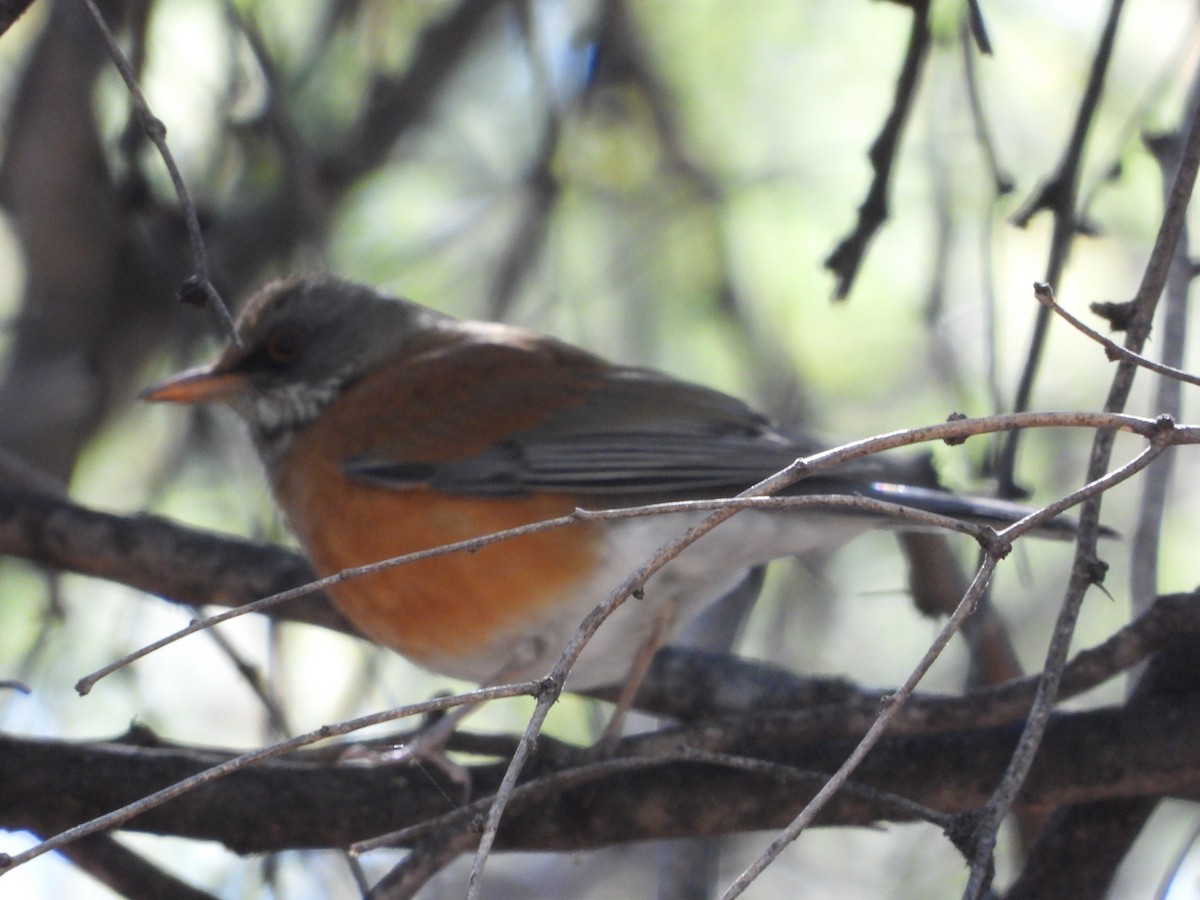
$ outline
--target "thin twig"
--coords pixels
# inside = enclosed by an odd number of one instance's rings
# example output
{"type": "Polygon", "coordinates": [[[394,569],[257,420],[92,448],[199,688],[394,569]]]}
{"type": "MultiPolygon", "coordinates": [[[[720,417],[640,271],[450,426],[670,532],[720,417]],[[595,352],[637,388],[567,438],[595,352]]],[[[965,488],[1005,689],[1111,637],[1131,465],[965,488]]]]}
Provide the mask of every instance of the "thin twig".
{"type": "Polygon", "coordinates": [[[118,827],[134,817],[204,785],[262,761],[274,758],[308,745],[394,720],[437,712],[496,699],[535,694],[539,686],[537,682],[521,682],[441,697],[325,726],[290,739],[245,753],[206,769],[127,805],[55,835],[20,853],[10,856],[0,855],[0,874],[82,837],[118,827]]]}
{"type": "MultiPolygon", "coordinates": [[[[532,780],[519,786],[509,799],[514,808],[558,794],[567,789],[588,783],[602,777],[672,763],[693,761],[693,751],[685,748],[677,748],[662,754],[646,755],[630,755],[588,762],[532,780]]],[[[494,800],[491,795],[452,810],[439,817],[412,825],[399,830],[355,843],[349,848],[352,854],[357,855],[383,848],[407,846],[424,839],[445,828],[460,828],[488,811],[494,800]]]]}
{"type": "Polygon", "coordinates": [[[899,710],[965,619],[973,611],[975,602],[985,589],[999,558],[989,553],[981,564],[971,585],[955,612],[949,617],[921,660],[898,690],[889,697],[871,727],[846,760],[792,822],[773,840],[771,844],[721,895],[721,900],[732,900],[742,894],[749,886],[815,818],[818,813],[846,783],[853,772],[882,737],[891,719],[899,710]]]}
{"type": "Polygon", "coordinates": [[[195,887],[170,874],[109,835],[90,835],[60,850],[78,870],[86,873],[126,900],[158,900],[163,897],[172,900],[217,900],[215,895],[195,887]]]}
{"type": "MultiPolygon", "coordinates": [[[[993,193],[997,198],[1011,193],[1014,187],[1014,177],[1001,165],[994,136],[983,108],[983,103],[971,41],[967,39],[967,32],[971,27],[971,15],[969,11],[960,23],[959,43],[961,47],[964,78],[975,138],[983,153],[991,179],[993,193]]],[[[971,10],[976,5],[972,1],[971,10]]]]}
{"type": "MultiPolygon", "coordinates": [[[[1028,774],[1050,718],[1078,615],[1087,589],[1096,580],[1095,531],[1099,521],[1100,503],[1098,498],[1085,504],[1081,513],[1081,530],[1070,581],[1042,668],[1043,677],[1020,740],[1007,771],[981,815],[975,837],[975,851],[964,899],[973,900],[982,896],[990,881],[995,843],[1001,821],[1006,816],[1028,774]]],[[[1169,193],[1162,221],[1133,304],[1134,312],[1127,327],[1126,347],[1139,352],[1148,334],[1156,305],[1166,283],[1200,165],[1200,114],[1194,114],[1174,182],[1169,193]]],[[[1124,408],[1138,367],[1124,360],[1119,364],[1104,410],[1114,412],[1124,408]]],[[[1088,467],[1089,479],[1106,470],[1115,438],[1111,430],[1099,430],[1095,437],[1088,467]]]]}
{"type": "Polygon", "coordinates": [[[849,294],[870,243],[889,216],[889,192],[903,130],[914,103],[931,42],[929,23],[930,0],[911,0],[912,20],[905,57],[896,85],[891,109],[869,152],[873,178],[866,197],[858,208],[858,217],[854,230],[842,240],[824,261],[824,267],[836,276],[834,298],[841,301],[849,294]]]}
{"type": "MultiPolygon", "coordinates": [[[[692,748],[685,748],[687,759],[770,776],[774,778],[793,781],[825,783],[829,777],[828,773],[799,769],[793,766],[741,755],[711,752],[692,748]]],[[[847,781],[841,792],[883,806],[891,806],[915,820],[923,820],[944,829],[952,825],[954,817],[895,793],[847,781]]]]}
{"type": "MultiPolygon", "coordinates": [[[[369,893],[370,900],[401,900],[412,896],[419,887],[456,856],[467,850],[479,840],[478,833],[468,825],[495,806],[496,796],[482,798],[436,819],[353,845],[350,851],[356,855],[373,849],[408,844],[416,840],[423,840],[405,860],[390,871],[369,893]]],[[[693,754],[687,749],[678,749],[662,755],[622,757],[591,762],[513,787],[508,793],[508,806],[519,808],[571,788],[613,775],[672,763],[692,761],[693,754]]]]}
{"type": "Polygon", "coordinates": [[[124,81],[132,103],[146,135],[158,151],[171,179],[187,229],[193,262],[193,274],[183,285],[180,292],[182,298],[189,302],[198,297],[213,312],[224,336],[239,347],[240,343],[231,315],[212,282],[209,273],[206,249],[194,203],[166,141],[166,126],[152,111],[138,84],[132,67],[93,0],[83,0],[102,35],[113,63],[124,81]]]}
{"type": "Polygon", "coordinates": [[[986,55],[992,55],[993,51],[992,46],[980,6],[979,0],[968,0],[966,14],[966,20],[971,34],[980,52],[986,55]]]}
{"type": "MultiPolygon", "coordinates": [[[[1023,228],[1037,211],[1048,208],[1053,214],[1053,229],[1044,282],[1059,285],[1077,230],[1079,212],[1076,208],[1079,188],[1079,174],[1088,133],[1095,118],[1111,61],[1124,0],[1112,0],[1068,143],[1054,172],[1014,217],[1014,223],[1023,228]]],[[[1049,311],[1043,308],[1038,312],[1013,404],[1014,411],[1021,411],[1029,407],[1051,319],[1049,311]]],[[[1020,438],[1013,432],[1003,441],[996,468],[1002,496],[1013,496],[1020,493],[1014,477],[1020,438]]]]}
{"type": "Polygon", "coordinates": [[[256,666],[248,661],[226,637],[220,629],[212,628],[207,631],[208,636],[246,682],[251,691],[261,704],[266,714],[272,737],[283,737],[291,732],[283,706],[264,678],[262,671],[256,666]]]}
{"type": "MultiPolygon", "coordinates": [[[[1129,584],[1132,616],[1137,616],[1146,610],[1152,602],[1158,583],[1161,534],[1174,462],[1174,456],[1168,456],[1148,471],[1141,487],[1142,493],[1131,541],[1129,584]]],[[[1188,227],[1186,221],[1175,249],[1171,268],[1167,281],[1163,315],[1160,322],[1161,346],[1160,351],[1163,362],[1177,367],[1182,364],[1187,345],[1189,317],[1189,292],[1196,273],[1190,254],[1188,227]]],[[[1159,166],[1164,201],[1168,198],[1178,165],[1182,144],[1180,131],[1174,131],[1170,135],[1144,138],[1144,142],[1159,166]]],[[[1155,409],[1168,414],[1182,415],[1183,391],[1178,378],[1160,378],[1155,386],[1155,409]]],[[[1200,107],[1200,66],[1193,72],[1189,93],[1188,108],[1192,117],[1200,107]]],[[[1134,677],[1126,685],[1130,693],[1141,679],[1134,677]]]]}
{"type": "Polygon", "coordinates": [[[1122,360],[1172,379],[1196,386],[1200,386],[1200,377],[1178,368],[1157,362],[1124,347],[1092,328],[1068,311],[1057,302],[1052,288],[1048,283],[1034,282],[1034,296],[1043,305],[1058,315],[1083,334],[1102,346],[1109,360],[1114,361],[1122,360]]]}

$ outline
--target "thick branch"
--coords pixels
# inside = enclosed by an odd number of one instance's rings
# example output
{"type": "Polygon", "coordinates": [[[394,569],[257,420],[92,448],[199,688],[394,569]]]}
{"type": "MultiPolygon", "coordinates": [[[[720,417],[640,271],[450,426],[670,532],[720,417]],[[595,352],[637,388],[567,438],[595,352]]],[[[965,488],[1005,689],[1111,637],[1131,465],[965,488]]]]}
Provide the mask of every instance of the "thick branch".
{"type": "MultiPolygon", "coordinates": [[[[134,821],[136,830],[218,841],[243,854],[301,847],[338,847],[443,814],[456,789],[427,767],[354,765],[306,757],[266,763],[228,776],[134,821]]],[[[571,788],[547,801],[512,809],[501,831],[500,844],[511,849],[583,849],[619,841],[763,829],[783,826],[820,784],[767,773],[677,761],[658,766],[644,756],[646,766],[571,788]]],[[[1192,796],[1200,785],[1200,763],[1193,750],[1200,738],[1200,707],[1186,697],[1055,717],[1019,803],[1045,808],[1114,796],[1192,796]]],[[[186,748],[149,747],[115,743],[87,744],[0,736],[0,826],[46,830],[46,796],[59,797],[54,826],[96,816],[227,758],[227,754],[186,748]]],[[[944,812],[966,811],[982,804],[1006,764],[1019,733],[1018,724],[994,728],[888,739],[880,743],[860,772],[860,783],[891,791],[944,812]]],[[[806,745],[782,728],[770,737],[756,732],[754,746],[741,746],[733,723],[726,743],[731,751],[812,772],[831,772],[850,749],[841,741],[806,745]]],[[[844,794],[825,810],[823,824],[859,824],[912,818],[885,801],[844,794]]],[[[551,747],[534,758],[528,771],[530,779],[567,771],[579,761],[551,747]]],[[[500,782],[503,764],[472,766],[470,778],[477,795],[485,795],[500,782]]],[[[701,732],[678,731],[679,744],[711,743],[714,725],[701,732]]],[[[629,738],[614,749],[618,757],[638,744],[629,738]]]]}
{"type": "MultiPolygon", "coordinates": [[[[193,529],[161,518],[146,515],[122,516],[91,510],[60,498],[0,484],[0,555],[20,556],[51,567],[110,580],[149,592],[177,603],[234,607],[310,582],[315,577],[307,563],[298,555],[281,548],[193,529]]],[[[352,634],[356,632],[322,595],[294,599],[272,611],[278,617],[314,624],[352,634]]]]}
{"type": "Polygon", "coordinates": [[[824,262],[824,267],[836,275],[835,298],[841,300],[849,294],[869,244],[889,216],[888,197],[902,133],[912,107],[931,42],[928,0],[915,0],[910,4],[913,16],[904,62],[896,86],[892,107],[869,153],[874,177],[867,195],[859,207],[857,224],[851,234],[844,238],[824,262]]]}

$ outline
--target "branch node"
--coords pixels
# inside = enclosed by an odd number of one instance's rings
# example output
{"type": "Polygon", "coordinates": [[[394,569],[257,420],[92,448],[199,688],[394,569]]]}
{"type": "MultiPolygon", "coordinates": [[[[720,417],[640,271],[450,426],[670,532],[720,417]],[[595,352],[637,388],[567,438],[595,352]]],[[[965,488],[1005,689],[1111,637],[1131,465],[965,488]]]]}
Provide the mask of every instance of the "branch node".
{"type": "Polygon", "coordinates": [[[200,308],[206,306],[208,299],[208,295],[200,278],[193,274],[186,279],[180,286],[177,293],[178,299],[185,304],[200,308]]]}
{"type": "Polygon", "coordinates": [[[951,816],[948,824],[944,827],[943,832],[953,845],[968,861],[973,858],[980,819],[980,812],[976,810],[968,810],[951,816]]]}
{"type": "Polygon", "coordinates": [[[1134,317],[1136,307],[1132,300],[1123,302],[1097,302],[1089,305],[1089,309],[1096,315],[1108,322],[1111,331],[1118,332],[1125,331],[1134,317]]]}
{"type": "MultiPolygon", "coordinates": [[[[948,446],[959,446],[966,443],[967,437],[965,435],[956,437],[948,437],[944,439],[944,443],[948,446]]],[[[955,411],[947,416],[946,421],[950,422],[966,420],[969,417],[963,413],[955,411]]]]}
{"type": "Polygon", "coordinates": [[[1083,562],[1083,574],[1089,584],[1096,586],[1102,585],[1105,580],[1109,566],[1107,562],[1097,557],[1092,557],[1083,562]]]}
{"type": "Polygon", "coordinates": [[[142,124],[145,131],[150,140],[156,143],[165,139],[167,134],[167,129],[163,121],[156,116],[148,113],[144,116],[142,124]]]}
{"type": "Polygon", "coordinates": [[[562,681],[552,675],[548,675],[536,681],[536,687],[534,693],[535,699],[540,702],[544,699],[551,703],[556,702],[563,689],[562,681]]]}
{"type": "Polygon", "coordinates": [[[990,526],[984,526],[978,535],[977,539],[984,553],[997,561],[1005,558],[1012,552],[1012,545],[1011,541],[1001,538],[998,532],[990,526]]]}

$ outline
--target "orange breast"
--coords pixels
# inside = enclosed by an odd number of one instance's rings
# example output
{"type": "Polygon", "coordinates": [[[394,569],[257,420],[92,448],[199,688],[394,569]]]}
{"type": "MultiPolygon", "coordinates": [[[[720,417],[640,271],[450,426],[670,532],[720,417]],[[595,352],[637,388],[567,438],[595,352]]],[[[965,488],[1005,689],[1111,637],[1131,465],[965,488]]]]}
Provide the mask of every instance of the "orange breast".
{"type": "MultiPolygon", "coordinates": [[[[328,592],[345,615],[369,638],[435,670],[446,660],[466,657],[484,651],[498,639],[535,635],[538,618],[586,577],[595,561],[591,546],[592,526],[579,524],[491,545],[474,553],[459,552],[397,567],[337,584],[328,592]]],[[[285,478],[275,473],[274,484],[278,500],[316,570],[324,577],[348,568],[569,513],[576,506],[571,498],[557,494],[522,498],[477,498],[444,494],[421,488],[394,490],[348,481],[335,462],[305,451],[303,435],[292,448],[285,478]]]]}

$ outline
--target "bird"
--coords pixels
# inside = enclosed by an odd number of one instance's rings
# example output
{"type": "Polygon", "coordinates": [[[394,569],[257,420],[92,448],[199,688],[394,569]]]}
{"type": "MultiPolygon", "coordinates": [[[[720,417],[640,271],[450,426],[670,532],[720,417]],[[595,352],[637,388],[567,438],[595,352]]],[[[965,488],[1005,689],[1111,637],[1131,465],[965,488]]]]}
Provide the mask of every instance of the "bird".
{"type": "MultiPolygon", "coordinates": [[[[729,497],[825,446],[810,437],[790,433],[733,396],[647,368],[617,364],[554,337],[506,324],[461,319],[329,274],[274,280],[248,299],[235,321],[237,334],[211,363],[174,375],[142,392],[148,402],[225,404],[246,422],[282,515],[320,576],[588,509],[607,510],[655,502],[729,497]]],[[[587,520],[342,581],[326,589],[335,605],[365,636],[435,673],[477,683],[545,675],[591,609],[661,545],[699,520],[704,513],[681,511],[659,516],[587,520]]],[[[905,522],[857,510],[744,510],[695,542],[658,572],[593,635],[568,675],[567,688],[579,691],[624,683],[642,648],[676,633],[689,619],[736,587],[751,570],[774,559],[833,549],[872,527],[904,527],[905,522]]],[[[805,480],[792,491],[858,495],[987,523],[1010,523],[1030,511],[1017,503],[960,495],[918,482],[905,468],[870,458],[805,480]]]]}

